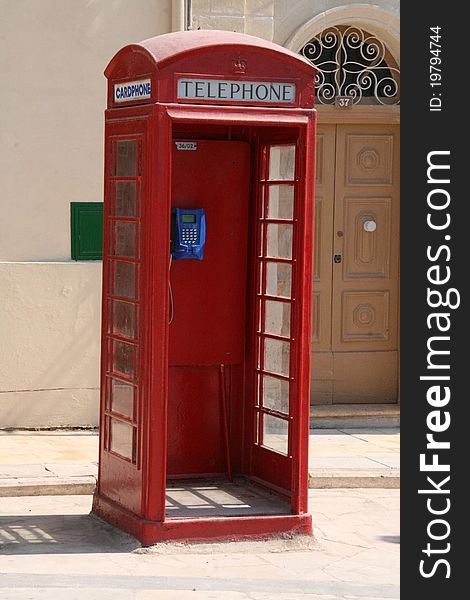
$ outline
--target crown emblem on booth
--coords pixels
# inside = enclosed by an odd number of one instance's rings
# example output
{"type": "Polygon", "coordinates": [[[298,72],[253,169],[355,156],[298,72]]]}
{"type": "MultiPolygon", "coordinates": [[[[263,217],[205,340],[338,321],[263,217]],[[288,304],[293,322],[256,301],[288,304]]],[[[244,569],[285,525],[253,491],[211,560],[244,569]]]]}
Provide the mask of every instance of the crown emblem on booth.
{"type": "Polygon", "coordinates": [[[246,73],[246,69],[247,65],[246,61],[239,58],[238,59],[234,59],[232,62],[232,66],[233,70],[235,73],[244,74],[246,73]]]}

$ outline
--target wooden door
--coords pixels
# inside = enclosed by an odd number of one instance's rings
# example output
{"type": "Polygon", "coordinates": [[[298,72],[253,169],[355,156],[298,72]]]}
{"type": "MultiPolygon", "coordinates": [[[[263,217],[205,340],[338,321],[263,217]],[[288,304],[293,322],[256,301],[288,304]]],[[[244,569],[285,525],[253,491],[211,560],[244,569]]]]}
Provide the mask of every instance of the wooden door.
{"type": "Polygon", "coordinates": [[[312,397],[314,404],[392,403],[397,401],[398,357],[398,332],[399,150],[398,127],[390,125],[329,125],[319,126],[316,206],[317,210],[314,288],[314,317],[312,375],[312,397]]]}

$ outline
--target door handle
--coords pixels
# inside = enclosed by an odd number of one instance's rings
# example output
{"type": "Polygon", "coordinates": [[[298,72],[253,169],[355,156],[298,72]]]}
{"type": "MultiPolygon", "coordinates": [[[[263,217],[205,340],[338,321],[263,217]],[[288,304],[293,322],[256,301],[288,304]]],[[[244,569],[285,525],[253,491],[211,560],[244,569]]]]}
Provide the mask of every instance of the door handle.
{"type": "Polygon", "coordinates": [[[337,254],[335,255],[334,256],[334,263],[341,263],[342,259],[342,255],[341,254],[337,254]]]}

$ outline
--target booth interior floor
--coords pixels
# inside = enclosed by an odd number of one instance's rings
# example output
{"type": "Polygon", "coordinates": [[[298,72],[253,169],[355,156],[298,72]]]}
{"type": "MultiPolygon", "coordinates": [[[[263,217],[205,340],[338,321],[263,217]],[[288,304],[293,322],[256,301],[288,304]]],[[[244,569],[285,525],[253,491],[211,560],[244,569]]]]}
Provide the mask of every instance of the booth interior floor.
{"type": "Polygon", "coordinates": [[[241,516],[280,514],[290,514],[290,504],[279,497],[259,487],[244,481],[207,480],[195,479],[194,480],[174,481],[167,481],[166,510],[167,518],[183,517],[188,518],[198,517],[241,516]]]}

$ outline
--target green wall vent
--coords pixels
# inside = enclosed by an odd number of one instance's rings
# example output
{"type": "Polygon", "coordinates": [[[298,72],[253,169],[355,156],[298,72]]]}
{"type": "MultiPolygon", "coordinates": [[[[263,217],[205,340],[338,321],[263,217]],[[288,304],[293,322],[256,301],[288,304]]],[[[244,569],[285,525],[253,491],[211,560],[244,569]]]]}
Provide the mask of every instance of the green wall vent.
{"type": "Polygon", "coordinates": [[[103,221],[103,203],[99,202],[71,202],[71,258],[74,260],[102,260],[103,221]]]}

